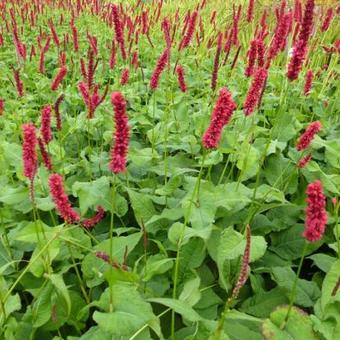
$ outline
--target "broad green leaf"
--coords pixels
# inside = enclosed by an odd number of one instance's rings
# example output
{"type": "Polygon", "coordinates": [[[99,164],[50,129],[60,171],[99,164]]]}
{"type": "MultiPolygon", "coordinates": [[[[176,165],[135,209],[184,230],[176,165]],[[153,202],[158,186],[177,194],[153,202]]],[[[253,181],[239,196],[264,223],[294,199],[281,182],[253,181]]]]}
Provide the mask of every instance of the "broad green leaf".
{"type": "Polygon", "coordinates": [[[74,196],[79,198],[79,202],[81,214],[84,215],[91,206],[95,211],[98,205],[103,206],[107,210],[111,210],[112,208],[111,191],[109,178],[104,176],[103,176],[98,179],[91,182],[75,182],[72,187],[72,191],[74,196]]]}
{"type": "Polygon", "coordinates": [[[198,321],[202,318],[199,315],[190,305],[183,301],[169,298],[149,298],[147,301],[164,305],[165,306],[169,307],[177,313],[181,315],[185,319],[192,322],[198,321]]]}
{"type": "Polygon", "coordinates": [[[190,305],[191,307],[195,305],[200,299],[201,298],[201,294],[199,289],[200,285],[200,277],[196,277],[191,279],[184,283],[183,289],[178,299],[190,305]]]}
{"type": "MultiPolygon", "coordinates": [[[[308,281],[303,279],[298,279],[297,287],[296,292],[296,298],[295,303],[301,306],[306,307],[312,307],[320,296],[320,291],[316,283],[312,281],[308,281]]],[[[279,286],[287,291],[287,296],[290,296],[290,293],[293,287],[294,280],[296,276],[293,270],[289,267],[272,267],[272,278],[279,286]]]]}
{"type": "Polygon", "coordinates": [[[321,294],[321,308],[324,310],[327,305],[331,303],[336,301],[340,301],[340,288],[336,289],[336,287],[340,279],[340,260],[336,260],[338,261],[334,262],[326,276],[323,282],[321,294]]]}
{"type": "Polygon", "coordinates": [[[284,321],[287,314],[288,308],[287,306],[283,306],[278,308],[270,314],[270,318],[265,320],[262,327],[262,332],[266,339],[273,340],[283,339],[300,340],[317,340],[318,338],[316,334],[313,330],[313,326],[308,314],[299,309],[295,307],[292,308],[290,314],[288,321],[283,329],[281,329],[281,326],[284,321]]]}
{"type": "Polygon", "coordinates": [[[67,308],[67,314],[69,317],[71,310],[71,301],[68,289],[66,286],[63,278],[62,275],[56,274],[46,274],[48,275],[44,275],[51,281],[52,284],[56,289],[63,297],[65,301],[67,308]]]}

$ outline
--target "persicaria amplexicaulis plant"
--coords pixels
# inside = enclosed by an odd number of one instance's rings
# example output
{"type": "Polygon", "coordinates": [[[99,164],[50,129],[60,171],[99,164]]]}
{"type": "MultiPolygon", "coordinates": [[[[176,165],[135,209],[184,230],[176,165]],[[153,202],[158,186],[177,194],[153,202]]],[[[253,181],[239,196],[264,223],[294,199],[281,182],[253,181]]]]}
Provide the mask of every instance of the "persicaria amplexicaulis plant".
{"type": "Polygon", "coordinates": [[[46,149],[46,145],[42,138],[40,136],[38,139],[38,143],[40,152],[44,165],[45,166],[47,170],[52,171],[52,162],[50,157],[46,149]]]}
{"type": "Polygon", "coordinates": [[[306,74],[304,89],[304,93],[307,97],[309,95],[312,87],[312,83],[313,81],[314,75],[312,70],[308,70],[306,74]]]}
{"type": "Polygon", "coordinates": [[[51,89],[52,91],[56,91],[63,80],[66,77],[67,73],[67,69],[66,65],[62,65],[54,79],[52,83],[51,84],[51,89]]]}
{"type": "Polygon", "coordinates": [[[105,215],[105,211],[102,206],[98,206],[96,211],[96,215],[90,218],[83,220],[81,223],[84,227],[88,229],[92,228],[96,225],[104,218],[105,215]]]}

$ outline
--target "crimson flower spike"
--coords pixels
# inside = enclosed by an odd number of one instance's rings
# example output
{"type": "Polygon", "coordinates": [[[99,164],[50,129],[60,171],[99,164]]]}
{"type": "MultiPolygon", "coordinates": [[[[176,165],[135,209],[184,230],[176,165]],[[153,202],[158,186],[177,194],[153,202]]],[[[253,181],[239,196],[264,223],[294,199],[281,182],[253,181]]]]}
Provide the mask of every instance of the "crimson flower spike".
{"type": "Polygon", "coordinates": [[[52,171],[52,164],[51,159],[46,149],[46,145],[42,139],[42,138],[39,137],[38,139],[38,143],[40,151],[44,165],[45,166],[47,170],[52,171]]]}
{"type": "Polygon", "coordinates": [[[211,87],[213,91],[215,91],[217,82],[219,66],[219,61],[222,48],[222,44],[223,34],[220,32],[219,32],[217,40],[217,47],[214,62],[213,72],[212,74],[211,87]]]}
{"type": "Polygon", "coordinates": [[[28,178],[33,182],[37,169],[38,165],[37,160],[36,146],[37,144],[36,129],[33,123],[23,124],[22,127],[23,135],[22,154],[24,169],[24,176],[28,178]]]}
{"type": "Polygon", "coordinates": [[[177,75],[178,79],[179,86],[181,90],[181,91],[185,93],[187,91],[187,87],[185,81],[185,75],[183,67],[181,65],[177,65],[176,70],[177,75]]]}
{"type": "Polygon", "coordinates": [[[254,0],[249,0],[248,8],[247,13],[247,22],[252,22],[254,15],[254,0]]]}
{"type": "Polygon", "coordinates": [[[297,79],[303,65],[304,59],[305,59],[308,47],[308,41],[312,31],[313,25],[313,19],[314,7],[315,5],[314,0],[307,0],[303,19],[297,42],[294,45],[293,50],[293,54],[289,63],[288,68],[287,77],[292,81],[297,79]]]}
{"type": "Polygon", "coordinates": [[[124,38],[123,30],[123,26],[120,19],[119,14],[118,6],[116,5],[112,5],[112,13],[116,40],[120,48],[121,54],[123,60],[126,60],[126,54],[124,38]]]}
{"type": "Polygon", "coordinates": [[[317,180],[317,181],[309,184],[306,191],[307,197],[307,203],[305,225],[305,229],[303,235],[309,242],[314,242],[319,241],[322,237],[324,233],[327,222],[326,203],[326,198],[323,192],[323,188],[321,182],[317,180]]]}
{"type": "Polygon", "coordinates": [[[169,50],[170,49],[166,48],[165,49],[159,59],[158,58],[157,64],[154,70],[150,80],[150,87],[152,90],[156,90],[158,86],[161,73],[163,72],[166,66],[168,61],[169,50]]]}
{"type": "Polygon", "coordinates": [[[96,215],[90,218],[83,220],[81,223],[84,227],[88,229],[92,228],[97,224],[104,218],[105,214],[105,210],[100,206],[97,207],[96,215]]]}
{"type": "Polygon", "coordinates": [[[54,110],[56,118],[56,126],[58,131],[60,131],[62,128],[62,123],[60,109],[60,105],[64,98],[64,94],[61,94],[57,99],[54,105],[54,110]]]}
{"type": "Polygon", "coordinates": [[[202,139],[203,144],[206,149],[212,149],[217,148],[221,137],[224,126],[228,124],[234,111],[236,108],[236,104],[233,100],[231,94],[225,87],[220,90],[219,96],[215,105],[214,109],[212,113],[210,124],[203,136],[202,139]]]}
{"type": "Polygon", "coordinates": [[[242,263],[241,268],[239,275],[238,280],[232,292],[231,298],[229,299],[233,300],[237,299],[237,298],[239,294],[240,290],[245,284],[249,275],[249,271],[248,267],[250,259],[251,243],[251,232],[250,227],[251,226],[247,225],[246,230],[246,244],[244,254],[242,259],[242,263]]]}
{"type": "Polygon", "coordinates": [[[257,39],[253,39],[250,43],[250,47],[248,53],[248,62],[247,66],[245,70],[245,75],[248,77],[252,76],[254,71],[254,67],[256,62],[257,50],[257,39]]]}
{"type": "Polygon", "coordinates": [[[19,97],[23,97],[24,95],[24,85],[20,77],[20,70],[13,69],[15,83],[17,91],[19,97]]]}
{"type": "Polygon", "coordinates": [[[43,140],[45,144],[48,144],[52,139],[51,119],[51,115],[52,109],[50,105],[46,105],[42,110],[41,115],[41,127],[40,132],[43,140]]]}
{"type": "Polygon", "coordinates": [[[266,83],[268,73],[267,69],[263,68],[259,68],[255,73],[249,89],[245,100],[243,108],[244,112],[245,115],[248,116],[253,113],[256,107],[259,103],[266,83]]]}
{"type": "Polygon", "coordinates": [[[309,125],[305,131],[300,137],[298,143],[296,147],[297,150],[300,151],[307,149],[310,145],[314,138],[316,134],[320,131],[322,126],[320,121],[315,121],[309,125]]]}
{"type": "Polygon", "coordinates": [[[59,174],[55,173],[49,176],[49,188],[52,198],[52,199],[59,214],[67,223],[71,224],[79,222],[80,218],[79,214],[73,209],[67,195],[66,195],[64,187],[63,179],[59,174]]]}
{"type": "Polygon", "coordinates": [[[111,160],[109,166],[110,170],[117,174],[126,170],[126,164],[127,162],[126,157],[128,152],[129,132],[128,121],[128,117],[126,113],[126,102],[124,98],[120,92],[113,92],[111,99],[115,114],[114,117],[116,125],[115,136],[115,140],[114,145],[111,152],[111,160]]]}
{"type": "Polygon", "coordinates": [[[330,25],[333,18],[334,13],[333,12],[333,8],[331,7],[327,10],[325,18],[322,24],[321,29],[322,32],[326,32],[328,29],[330,25]]]}
{"type": "Polygon", "coordinates": [[[312,70],[308,70],[306,74],[304,89],[304,92],[305,96],[308,96],[310,93],[312,87],[312,83],[313,81],[314,75],[312,70]]]}
{"type": "Polygon", "coordinates": [[[126,85],[128,83],[129,77],[129,68],[124,68],[122,71],[121,75],[120,84],[122,86],[126,85]]]}
{"type": "Polygon", "coordinates": [[[51,89],[52,91],[56,91],[63,80],[66,76],[68,71],[66,65],[62,65],[59,70],[51,85],[51,89]]]}
{"type": "Polygon", "coordinates": [[[185,34],[180,44],[179,49],[180,50],[184,49],[184,48],[188,47],[191,41],[195,30],[198,13],[197,11],[194,11],[189,19],[188,26],[185,34]]]}

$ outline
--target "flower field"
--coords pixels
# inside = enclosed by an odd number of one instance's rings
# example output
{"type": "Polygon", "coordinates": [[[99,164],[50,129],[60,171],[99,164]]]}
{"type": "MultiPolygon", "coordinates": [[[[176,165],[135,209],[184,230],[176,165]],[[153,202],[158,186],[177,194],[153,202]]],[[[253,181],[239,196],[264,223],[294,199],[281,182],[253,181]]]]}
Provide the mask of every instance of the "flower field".
{"type": "Polygon", "coordinates": [[[114,339],[227,340],[259,339],[331,340],[340,339],[340,228],[339,224],[340,192],[340,3],[336,1],[294,0],[195,1],[137,0],[124,1],[86,0],[0,0],[0,339],[11,340],[39,339],[98,340],[114,339]]]}

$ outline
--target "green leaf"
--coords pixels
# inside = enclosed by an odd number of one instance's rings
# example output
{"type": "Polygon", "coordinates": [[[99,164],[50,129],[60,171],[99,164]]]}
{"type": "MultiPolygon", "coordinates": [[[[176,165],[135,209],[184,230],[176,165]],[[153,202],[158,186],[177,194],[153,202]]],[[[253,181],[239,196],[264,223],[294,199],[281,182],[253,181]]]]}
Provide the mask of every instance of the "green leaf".
{"type": "Polygon", "coordinates": [[[144,300],[134,287],[124,283],[114,285],[106,290],[101,296],[99,306],[106,311],[105,313],[97,311],[93,314],[93,318],[104,332],[108,332],[112,335],[119,336],[131,336],[143,326],[148,325],[154,329],[158,335],[160,335],[159,322],[155,315],[154,315],[150,304],[144,300]],[[110,296],[112,296],[112,302],[113,312],[109,312],[110,296]]]}
{"type": "Polygon", "coordinates": [[[63,297],[65,301],[67,308],[67,316],[69,316],[71,311],[71,301],[68,289],[67,288],[63,279],[62,275],[56,274],[46,274],[48,275],[44,275],[51,281],[52,284],[63,297]]]}
{"type": "Polygon", "coordinates": [[[146,224],[153,216],[157,214],[152,201],[150,197],[148,195],[140,193],[137,192],[132,190],[128,190],[128,192],[133,210],[137,221],[138,221],[139,225],[142,225],[142,223],[146,224]]]}
{"type": "Polygon", "coordinates": [[[313,260],[315,265],[324,272],[326,273],[330,271],[333,264],[336,260],[336,258],[322,253],[317,253],[319,254],[313,254],[307,258],[313,260]]]}
{"type": "Polygon", "coordinates": [[[323,282],[321,296],[321,308],[324,310],[328,304],[329,304],[336,301],[340,301],[340,288],[337,289],[335,288],[338,283],[340,279],[340,260],[337,260],[337,261],[333,263],[329,272],[327,273],[325,278],[323,282]]]}
{"type": "Polygon", "coordinates": [[[74,196],[79,198],[79,203],[81,214],[85,215],[90,206],[94,211],[99,205],[104,206],[105,210],[112,210],[112,202],[110,199],[111,195],[110,182],[108,177],[102,176],[96,180],[89,182],[75,182],[72,187],[72,191],[74,196]]]}
{"type": "Polygon", "coordinates": [[[166,258],[163,254],[158,254],[148,257],[147,262],[145,267],[145,271],[146,271],[143,277],[143,281],[148,282],[153,276],[163,274],[168,271],[173,267],[173,263],[174,259],[170,258],[166,258]]]}
{"type": "Polygon", "coordinates": [[[278,287],[277,287],[267,292],[261,292],[257,293],[253,296],[245,300],[242,304],[240,310],[248,314],[254,315],[254,316],[262,318],[269,317],[269,314],[278,306],[284,304],[288,304],[289,300],[286,295],[284,290],[278,287]]]}
{"type": "Polygon", "coordinates": [[[301,310],[295,307],[292,308],[290,312],[290,316],[286,325],[282,331],[281,326],[287,314],[288,308],[287,306],[283,306],[278,308],[270,314],[270,318],[265,320],[262,327],[262,332],[266,339],[271,340],[285,340],[289,339],[296,340],[318,340],[317,336],[313,330],[313,325],[308,315],[301,310]]]}
{"type": "Polygon", "coordinates": [[[177,313],[181,315],[185,319],[192,322],[199,321],[201,318],[199,314],[190,306],[186,303],[186,302],[169,298],[149,298],[147,301],[164,305],[172,309],[177,313]]]}
{"type": "Polygon", "coordinates": [[[200,277],[196,277],[191,279],[184,283],[183,289],[178,299],[186,303],[191,307],[195,305],[200,299],[201,298],[201,294],[199,289],[200,285],[200,277]]]}
{"type": "MultiPolygon", "coordinates": [[[[316,283],[302,279],[298,279],[297,287],[296,292],[296,301],[295,299],[296,304],[300,305],[304,307],[310,307],[314,305],[316,301],[320,296],[320,291],[316,283]]],[[[279,287],[284,288],[287,292],[287,296],[291,292],[295,278],[295,274],[293,270],[289,267],[272,267],[272,274],[273,280],[277,283],[279,287]]]]}

